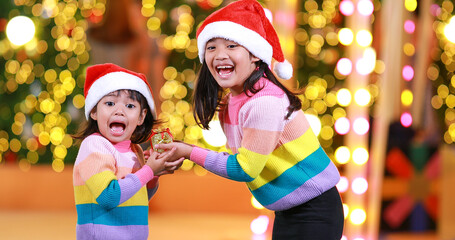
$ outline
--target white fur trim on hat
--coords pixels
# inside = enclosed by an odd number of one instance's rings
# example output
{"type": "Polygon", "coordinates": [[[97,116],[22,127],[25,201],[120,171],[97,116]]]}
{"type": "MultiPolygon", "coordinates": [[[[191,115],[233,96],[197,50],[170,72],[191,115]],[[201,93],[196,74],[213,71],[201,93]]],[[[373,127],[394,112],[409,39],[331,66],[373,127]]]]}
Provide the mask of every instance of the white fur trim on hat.
{"type": "Polygon", "coordinates": [[[150,108],[153,116],[156,120],[156,114],[154,101],[151,93],[148,86],[144,81],[144,80],[136,76],[122,71],[108,73],[97,79],[91,86],[86,97],[85,102],[85,114],[88,121],[91,111],[104,96],[110,93],[115,91],[124,89],[137,91],[145,97],[150,108]]]}
{"type": "Polygon", "coordinates": [[[206,45],[208,41],[214,38],[221,38],[236,42],[244,47],[256,57],[267,63],[270,67],[273,53],[273,49],[267,40],[256,32],[239,24],[229,21],[218,21],[206,25],[199,35],[197,41],[199,52],[199,56],[201,63],[203,63],[205,54],[206,45]]]}

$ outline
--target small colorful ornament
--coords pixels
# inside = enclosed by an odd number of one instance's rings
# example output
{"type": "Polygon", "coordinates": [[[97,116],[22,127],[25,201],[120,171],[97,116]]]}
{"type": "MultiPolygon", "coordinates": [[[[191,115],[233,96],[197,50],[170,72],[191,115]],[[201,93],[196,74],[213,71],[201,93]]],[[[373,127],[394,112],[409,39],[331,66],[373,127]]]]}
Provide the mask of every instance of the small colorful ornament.
{"type": "Polygon", "coordinates": [[[152,133],[150,139],[152,148],[155,151],[160,152],[160,153],[164,151],[163,149],[154,149],[154,147],[157,144],[165,143],[169,143],[173,142],[173,137],[171,133],[169,128],[167,128],[163,130],[161,129],[156,129],[152,130],[152,133]]]}

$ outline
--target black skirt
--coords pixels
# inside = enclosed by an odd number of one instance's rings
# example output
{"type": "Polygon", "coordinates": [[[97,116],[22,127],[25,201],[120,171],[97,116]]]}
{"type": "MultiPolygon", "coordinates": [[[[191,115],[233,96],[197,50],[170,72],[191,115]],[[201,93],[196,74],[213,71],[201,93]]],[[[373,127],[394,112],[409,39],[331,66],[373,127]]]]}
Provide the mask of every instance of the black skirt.
{"type": "Polygon", "coordinates": [[[287,210],[275,212],[275,217],[273,229],[272,240],[292,240],[296,239],[303,240],[341,240],[344,224],[344,216],[342,203],[340,195],[336,187],[335,186],[321,195],[305,203],[287,210]]]}

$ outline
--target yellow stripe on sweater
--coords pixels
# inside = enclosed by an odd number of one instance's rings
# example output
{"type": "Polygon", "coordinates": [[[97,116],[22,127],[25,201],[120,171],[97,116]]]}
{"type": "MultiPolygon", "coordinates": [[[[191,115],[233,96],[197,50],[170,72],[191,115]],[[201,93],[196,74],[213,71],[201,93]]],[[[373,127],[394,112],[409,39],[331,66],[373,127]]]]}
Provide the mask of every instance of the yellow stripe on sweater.
{"type": "Polygon", "coordinates": [[[105,190],[112,180],[117,180],[117,178],[113,172],[109,171],[102,171],[102,172],[95,174],[88,179],[85,183],[88,186],[92,193],[95,198],[99,197],[101,193],[105,190]]]}
{"type": "Polygon", "coordinates": [[[273,180],[279,176],[284,172],[295,165],[300,161],[304,159],[315,151],[320,147],[319,143],[314,134],[310,128],[300,137],[292,141],[286,143],[278,148],[272,153],[267,162],[265,168],[256,179],[247,184],[252,191],[264,185],[273,180]],[[294,151],[290,151],[289,149],[294,149],[294,151]]]}
{"type": "MultiPolygon", "coordinates": [[[[74,189],[75,203],[76,205],[83,204],[97,204],[96,199],[95,199],[90,191],[87,186],[83,185],[81,186],[75,186],[74,189]]],[[[132,197],[123,203],[118,206],[147,206],[148,204],[147,190],[145,186],[144,186],[132,197]]]]}

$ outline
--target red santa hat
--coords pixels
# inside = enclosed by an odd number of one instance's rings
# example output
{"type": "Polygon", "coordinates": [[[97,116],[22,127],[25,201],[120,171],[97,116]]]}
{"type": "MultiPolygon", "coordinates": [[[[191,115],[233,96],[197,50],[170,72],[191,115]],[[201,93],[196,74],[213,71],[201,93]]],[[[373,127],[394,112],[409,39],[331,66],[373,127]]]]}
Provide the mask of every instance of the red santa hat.
{"type": "Polygon", "coordinates": [[[146,99],[150,109],[149,110],[156,120],[156,115],[155,106],[150,85],[147,81],[145,75],[128,70],[111,63],[107,63],[105,64],[99,64],[88,67],[86,73],[86,79],[84,87],[85,105],[85,113],[87,120],[89,118],[91,110],[95,107],[101,98],[114,91],[125,89],[130,90],[134,90],[142,94],[146,99]]]}
{"type": "Polygon", "coordinates": [[[285,59],[282,51],[276,31],[268,19],[262,6],[255,0],[240,0],[230,4],[208,16],[198,30],[196,34],[200,61],[204,61],[206,43],[213,38],[223,38],[238,43],[247,49],[255,56],[271,66],[272,60],[272,56],[277,62],[273,68],[278,77],[285,79],[291,79],[293,72],[292,65],[285,59]]]}

